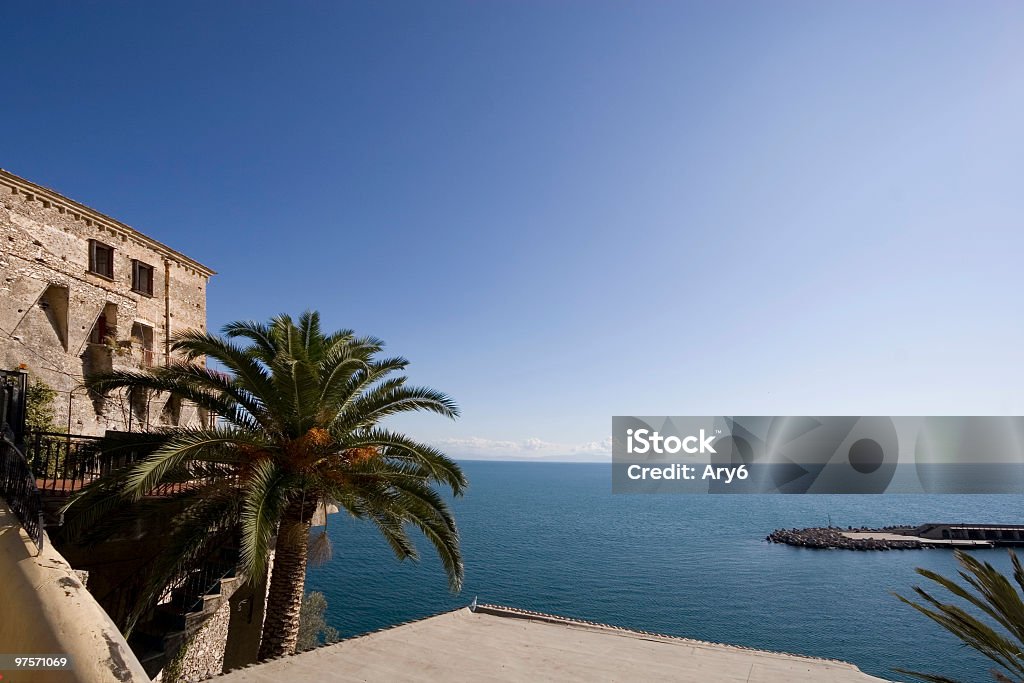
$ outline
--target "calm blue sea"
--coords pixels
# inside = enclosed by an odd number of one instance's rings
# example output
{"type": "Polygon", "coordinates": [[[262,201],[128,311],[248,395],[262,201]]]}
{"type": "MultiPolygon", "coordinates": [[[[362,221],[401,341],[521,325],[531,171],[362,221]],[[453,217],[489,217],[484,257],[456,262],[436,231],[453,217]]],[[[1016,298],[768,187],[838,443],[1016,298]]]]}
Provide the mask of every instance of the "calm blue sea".
{"type": "MultiPolygon", "coordinates": [[[[774,528],[834,525],[880,525],[949,521],[1021,523],[1023,495],[754,496],[750,495],[611,495],[610,465],[464,462],[471,489],[453,504],[462,535],[466,569],[465,588],[458,596],[448,592],[442,569],[424,541],[421,563],[398,563],[370,525],[333,514],[328,527],[335,553],[329,564],[308,570],[308,589],[326,593],[329,621],[345,637],[467,605],[478,595],[479,600],[668,634],[852,661],[868,673],[895,680],[911,680],[893,673],[894,667],[924,670],[978,682],[991,680],[986,661],[890,595],[891,591],[907,592],[922,581],[913,571],[920,566],[951,575],[956,567],[951,551],[938,550],[877,552],[813,551],[769,544],[762,539],[774,528]]],[[[1010,565],[1005,549],[977,553],[1005,571],[1010,565]]]]}

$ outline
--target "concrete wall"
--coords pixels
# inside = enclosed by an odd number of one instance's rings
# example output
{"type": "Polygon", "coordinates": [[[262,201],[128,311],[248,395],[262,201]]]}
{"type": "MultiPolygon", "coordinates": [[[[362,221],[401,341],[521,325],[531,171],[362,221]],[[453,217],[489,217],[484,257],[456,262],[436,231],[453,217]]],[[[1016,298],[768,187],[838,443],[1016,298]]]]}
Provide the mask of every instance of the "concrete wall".
{"type": "Polygon", "coordinates": [[[42,552],[37,557],[35,548],[4,502],[0,498],[0,602],[3,606],[4,619],[0,619],[0,652],[12,654],[67,654],[75,664],[70,671],[19,671],[15,674],[4,672],[5,678],[23,683],[42,683],[58,680],[73,683],[141,683],[150,680],[114,624],[82,584],[75,572],[46,539],[42,552]]]}
{"type": "Polygon", "coordinates": [[[267,572],[261,581],[246,581],[230,598],[230,620],[225,647],[223,662],[224,672],[254,664],[257,661],[268,597],[268,587],[273,565],[273,551],[271,551],[267,572]]]}
{"type": "Polygon", "coordinates": [[[125,429],[193,421],[199,417],[194,408],[169,405],[167,396],[137,401],[133,413],[131,401],[125,395],[98,402],[80,387],[83,373],[165,363],[167,335],[187,329],[206,329],[206,290],[211,270],[117,221],[16,176],[0,170],[0,368],[9,369],[24,368],[59,392],[55,406],[58,424],[67,428],[70,403],[71,433],[101,434],[107,429],[125,429]],[[89,271],[89,239],[97,240],[114,248],[113,280],[89,271]],[[132,259],[153,266],[153,296],[132,291],[132,259]],[[89,343],[101,314],[116,331],[111,344],[89,343]],[[146,335],[152,330],[149,354],[133,334],[146,335]]]}

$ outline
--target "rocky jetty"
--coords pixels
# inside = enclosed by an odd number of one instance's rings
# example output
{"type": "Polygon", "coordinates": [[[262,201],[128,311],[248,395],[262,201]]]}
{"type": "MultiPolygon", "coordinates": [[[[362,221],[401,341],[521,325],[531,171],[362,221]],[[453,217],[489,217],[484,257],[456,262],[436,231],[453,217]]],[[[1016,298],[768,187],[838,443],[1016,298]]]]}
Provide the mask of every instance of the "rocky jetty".
{"type": "Polygon", "coordinates": [[[904,528],[892,527],[883,529],[857,528],[821,527],[817,528],[791,529],[776,529],[764,539],[772,543],[781,543],[793,546],[821,549],[872,550],[889,550],[920,549],[930,547],[916,538],[894,539],[852,538],[847,536],[842,532],[873,533],[890,535],[897,534],[904,528]]]}

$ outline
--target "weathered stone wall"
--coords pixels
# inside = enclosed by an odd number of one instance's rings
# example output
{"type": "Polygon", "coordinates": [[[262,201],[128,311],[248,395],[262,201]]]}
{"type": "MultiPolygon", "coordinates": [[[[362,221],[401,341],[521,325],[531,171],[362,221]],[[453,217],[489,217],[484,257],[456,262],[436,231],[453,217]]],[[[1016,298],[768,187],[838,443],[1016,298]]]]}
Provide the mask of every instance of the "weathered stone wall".
{"type": "Polygon", "coordinates": [[[227,599],[186,644],[181,649],[178,654],[161,673],[160,679],[161,683],[191,683],[205,680],[222,672],[231,614],[231,602],[227,599]]]}
{"type": "Polygon", "coordinates": [[[199,418],[194,407],[179,405],[165,397],[137,397],[134,402],[122,395],[99,401],[80,386],[87,372],[165,363],[167,335],[187,329],[206,329],[206,287],[212,271],[129,227],[48,190],[0,170],[0,369],[24,369],[59,392],[54,406],[58,423],[73,433],[101,434],[107,429],[143,429],[148,425],[187,424],[199,418]],[[113,280],[89,271],[89,239],[99,241],[114,248],[113,280]],[[132,259],[153,266],[153,295],[132,291],[132,259]],[[106,343],[89,342],[102,313],[108,323],[106,343]],[[148,335],[152,330],[149,353],[136,334],[148,335]]]}

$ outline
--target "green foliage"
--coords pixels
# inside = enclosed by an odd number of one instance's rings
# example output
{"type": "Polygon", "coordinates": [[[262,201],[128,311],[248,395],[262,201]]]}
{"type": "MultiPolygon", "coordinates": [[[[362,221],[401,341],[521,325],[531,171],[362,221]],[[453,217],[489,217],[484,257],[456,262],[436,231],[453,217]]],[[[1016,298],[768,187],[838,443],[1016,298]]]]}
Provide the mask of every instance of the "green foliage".
{"type": "MultiPolygon", "coordinates": [[[[914,590],[926,605],[895,595],[899,599],[927,616],[969,646],[982,654],[997,665],[998,669],[991,670],[992,677],[1000,683],[1024,683],[1024,600],[1021,593],[1024,589],[1024,568],[1014,552],[1010,551],[1013,568],[1012,582],[989,563],[982,562],[957,549],[956,557],[962,569],[958,573],[964,584],[922,568],[916,569],[918,573],[979,610],[985,617],[979,618],[957,605],[941,601],[923,589],[915,586],[914,590]]],[[[899,670],[901,672],[931,683],[958,683],[953,679],[939,675],[899,670]]]]}
{"type": "Polygon", "coordinates": [[[28,385],[26,395],[26,431],[57,432],[63,433],[67,431],[57,425],[55,419],[55,401],[58,393],[41,379],[33,377],[28,385]]]}
{"type": "MultiPolygon", "coordinates": [[[[203,560],[196,555],[204,539],[232,528],[239,528],[242,572],[249,576],[264,576],[276,538],[277,552],[269,592],[268,614],[289,614],[280,625],[265,623],[260,659],[285,654],[296,638],[304,572],[286,572],[285,567],[304,569],[309,550],[306,541],[313,512],[327,503],[375,525],[400,560],[418,557],[409,532],[417,528],[433,546],[445,567],[452,591],[460,589],[463,576],[458,530],[448,505],[434,487],[440,484],[460,496],[468,483],[458,465],[438,450],[381,426],[387,416],[422,410],[455,419],[459,410],[449,397],[432,389],[408,386],[400,373],[409,363],[403,358],[382,357],[383,342],[372,337],[358,337],[349,329],[325,335],[316,312],[305,312],[297,321],[284,314],[267,323],[239,322],[226,325],[223,337],[195,330],[178,335],[171,346],[181,360],[168,366],[111,372],[86,378],[87,387],[97,393],[134,388],[170,393],[218,416],[217,425],[171,428],[156,434],[122,436],[147,443],[148,454],[129,468],[105,476],[74,497],[66,507],[66,531],[97,539],[126,529],[147,513],[172,522],[165,546],[136,611],[136,618],[174,575],[203,560]],[[183,482],[191,484],[183,491],[157,499],[148,495],[159,486],[183,482]],[[227,371],[208,369],[206,358],[227,371]],[[289,605],[272,604],[291,595],[289,605]]],[[[109,443],[104,449],[132,451],[132,443],[109,443]]]]}
{"type": "Polygon", "coordinates": [[[325,620],[325,613],[327,604],[324,594],[320,592],[307,592],[303,599],[301,609],[297,651],[307,650],[338,640],[338,631],[327,624],[325,620]]]}

